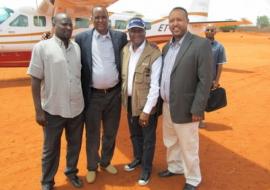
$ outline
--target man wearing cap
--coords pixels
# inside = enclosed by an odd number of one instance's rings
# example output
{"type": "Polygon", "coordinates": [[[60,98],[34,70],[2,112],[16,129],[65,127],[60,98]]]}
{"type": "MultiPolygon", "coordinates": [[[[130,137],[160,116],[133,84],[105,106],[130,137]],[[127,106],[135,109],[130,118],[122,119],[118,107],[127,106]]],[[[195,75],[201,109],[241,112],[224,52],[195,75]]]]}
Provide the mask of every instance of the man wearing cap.
{"type": "Polygon", "coordinates": [[[157,48],[150,45],[145,38],[146,33],[145,30],[145,24],[141,18],[133,18],[129,21],[128,30],[130,41],[122,50],[122,102],[123,106],[127,111],[127,115],[130,134],[133,147],[134,160],[130,163],[124,166],[125,171],[133,171],[140,163],[142,167],[142,171],[138,181],[138,185],[146,185],[149,181],[152,168],[152,163],[154,155],[156,138],[156,134],[157,120],[158,116],[156,110],[156,106],[159,95],[159,81],[162,63],[161,54],[157,48]]]}

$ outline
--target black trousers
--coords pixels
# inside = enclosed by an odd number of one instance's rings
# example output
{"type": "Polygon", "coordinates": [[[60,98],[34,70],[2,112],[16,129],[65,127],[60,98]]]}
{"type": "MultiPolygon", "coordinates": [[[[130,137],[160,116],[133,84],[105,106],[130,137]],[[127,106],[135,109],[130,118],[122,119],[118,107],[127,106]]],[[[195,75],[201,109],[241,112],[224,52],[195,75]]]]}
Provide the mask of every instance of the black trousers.
{"type": "Polygon", "coordinates": [[[154,156],[155,148],[156,138],[157,118],[158,120],[157,114],[151,114],[150,116],[148,125],[142,128],[139,124],[139,116],[133,117],[131,113],[131,98],[128,98],[128,113],[127,115],[129,127],[131,142],[132,142],[134,158],[142,161],[142,167],[143,171],[147,172],[151,172],[152,168],[152,164],[154,156]]]}
{"type": "Polygon", "coordinates": [[[117,132],[119,127],[121,107],[121,90],[119,86],[108,92],[92,91],[89,103],[85,113],[86,135],[86,141],[87,163],[87,167],[88,171],[97,171],[98,163],[103,167],[107,167],[111,162],[113,155],[115,147],[115,143],[117,132]],[[102,145],[101,151],[101,155],[99,155],[100,141],[100,136],[102,136],[101,141],[102,145]],[[102,135],[101,134],[101,123],[102,125],[102,135]]]}
{"type": "Polygon", "coordinates": [[[43,150],[42,161],[42,175],[41,184],[54,184],[54,177],[57,171],[59,165],[61,142],[61,138],[64,128],[65,132],[67,144],[66,165],[65,174],[70,177],[78,173],[77,165],[79,157],[81,147],[83,128],[83,119],[81,114],[73,118],[64,118],[60,116],[50,114],[45,112],[46,120],[46,124],[43,128],[44,136],[43,150]]]}

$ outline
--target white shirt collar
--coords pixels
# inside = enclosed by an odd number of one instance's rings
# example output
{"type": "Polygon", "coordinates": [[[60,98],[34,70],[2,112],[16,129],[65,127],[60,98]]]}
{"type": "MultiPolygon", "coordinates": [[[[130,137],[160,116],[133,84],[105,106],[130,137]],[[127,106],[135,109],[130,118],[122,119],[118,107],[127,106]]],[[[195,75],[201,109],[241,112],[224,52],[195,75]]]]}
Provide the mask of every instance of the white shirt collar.
{"type": "Polygon", "coordinates": [[[65,49],[70,49],[71,48],[73,44],[72,45],[71,40],[69,40],[68,47],[69,48],[66,48],[64,43],[60,38],[55,35],[53,35],[53,37],[55,40],[60,46],[61,47],[65,49]]]}
{"type": "Polygon", "coordinates": [[[55,35],[54,34],[52,38],[56,41],[57,45],[58,43],[60,47],[65,49],[68,50],[73,46],[73,44],[71,40],[69,40],[67,49],[64,43],[60,38],[55,35]]]}
{"type": "Polygon", "coordinates": [[[135,52],[134,51],[132,47],[132,41],[130,44],[129,49],[130,53],[137,53],[142,52],[144,49],[146,44],[146,40],[144,40],[144,41],[135,52]]]}
{"type": "Polygon", "coordinates": [[[93,34],[96,39],[102,38],[106,38],[111,39],[111,37],[108,29],[107,35],[106,33],[105,35],[100,34],[97,30],[94,30],[94,34],[93,34]]]}
{"type": "Polygon", "coordinates": [[[181,46],[182,43],[187,34],[187,31],[180,40],[176,42],[175,42],[173,37],[170,41],[170,46],[181,46]]]}

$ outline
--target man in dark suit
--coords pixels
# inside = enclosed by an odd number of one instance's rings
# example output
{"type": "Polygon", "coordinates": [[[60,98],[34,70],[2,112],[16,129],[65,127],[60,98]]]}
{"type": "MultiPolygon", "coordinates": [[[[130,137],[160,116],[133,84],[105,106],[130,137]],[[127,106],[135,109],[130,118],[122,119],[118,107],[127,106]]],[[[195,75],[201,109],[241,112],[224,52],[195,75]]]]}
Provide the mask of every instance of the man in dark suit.
{"type": "Polygon", "coordinates": [[[77,35],[75,40],[79,45],[81,49],[82,75],[82,85],[85,103],[86,142],[87,158],[87,166],[88,172],[86,178],[88,183],[94,183],[96,176],[96,172],[99,164],[101,168],[112,174],[116,174],[117,170],[111,163],[112,157],[114,152],[116,135],[119,126],[121,107],[121,96],[120,73],[121,69],[120,60],[120,52],[122,48],[127,42],[127,37],[125,33],[115,31],[108,29],[108,12],[104,7],[98,6],[93,8],[92,12],[92,16],[94,28],[77,35]],[[99,155],[100,139],[101,123],[103,127],[101,156],[99,155]]]}
{"type": "Polygon", "coordinates": [[[202,120],[212,81],[212,55],[210,43],[207,40],[192,34],[187,31],[189,21],[187,11],[181,7],[176,7],[169,13],[169,27],[172,33],[173,37],[170,42],[167,43],[163,49],[163,66],[161,84],[160,88],[163,101],[163,137],[164,143],[167,149],[167,162],[168,166],[167,170],[160,172],[158,176],[163,177],[172,176],[178,174],[184,174],[186,179],[186,183],[183,190],[195,190],[201,181],[201,176],[199,162],[199,138],[198,129],[199,121],[202,120]]]}

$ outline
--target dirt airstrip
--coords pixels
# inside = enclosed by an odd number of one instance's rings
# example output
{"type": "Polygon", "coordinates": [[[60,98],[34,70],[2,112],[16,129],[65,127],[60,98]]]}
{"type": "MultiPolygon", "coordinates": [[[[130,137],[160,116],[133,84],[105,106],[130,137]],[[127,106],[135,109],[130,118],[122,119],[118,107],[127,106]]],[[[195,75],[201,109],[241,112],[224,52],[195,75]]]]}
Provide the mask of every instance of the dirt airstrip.
{"type": "MultiPolygon", "coordinates": [[[[265,34],[245,33],[218,33],[216,38],[224,44],[227,52],[228,62],[224,67],[221,80],[221,85],[226,88],[228,97],[228,107],[206,115],[206,129],[200,129],[200,152],[203,181],[198,189],[203,190],[270,190],[270,33],[265,34]]],[[[42,134],[42,129],[34,122],[34,110],[31,95],[29,78],[26,74],[26,68],[0,68],[0,186],[0,190],[40,190],[42,134]]],[[[139,189],[144,190],[148,189],[155,190],[181,190],[184,183],[184,176],[176,176],[162,180],[157,176],[157,172],[167,167],[165,158],[166,152],[162,141],[161,118],[157,132],[157,141],[153,172],[150,183],[144,187],[140,187],[136,182],[140,172],[140,168],[130,173],[123,171],[123,165],[132,159],[132,153],[125,113],[123,112],[117,140],[117,145],[114,158],[112,162],[119,170],[119,174],[112,176],[102,171],[98,173],[97,179],[94,184],[85,184],[83,190],[134,190],[139,189]]],[[[56,190],[70,190],[75,189],[67,182],[63,173],[65,165],[65,140],[63,135],[61,161],[56,178],[56,190]]],[[[86,168],[85,139],[84,141],[79,162],[79,174],[85,182],[86,168]]]]}

